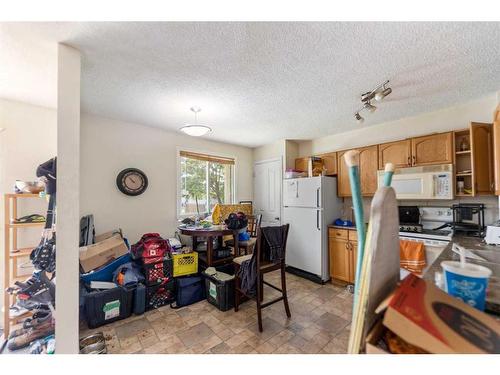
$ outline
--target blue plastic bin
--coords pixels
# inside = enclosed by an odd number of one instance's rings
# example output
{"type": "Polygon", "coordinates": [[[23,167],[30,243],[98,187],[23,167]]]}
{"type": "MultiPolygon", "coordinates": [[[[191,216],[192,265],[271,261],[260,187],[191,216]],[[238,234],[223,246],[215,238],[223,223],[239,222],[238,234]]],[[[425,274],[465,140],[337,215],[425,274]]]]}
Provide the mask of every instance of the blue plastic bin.
{"type": "Polygon", "coordinates": [[[133,261],[129,253],[128,253],[116,259],[110,263],[97,270],[84,274],[79,275],[81,279],[85,284],[89,284],[92,281],[109,281],[109,282],[113,281],[113,272],[120,266],[124,264],[133,261]]]}

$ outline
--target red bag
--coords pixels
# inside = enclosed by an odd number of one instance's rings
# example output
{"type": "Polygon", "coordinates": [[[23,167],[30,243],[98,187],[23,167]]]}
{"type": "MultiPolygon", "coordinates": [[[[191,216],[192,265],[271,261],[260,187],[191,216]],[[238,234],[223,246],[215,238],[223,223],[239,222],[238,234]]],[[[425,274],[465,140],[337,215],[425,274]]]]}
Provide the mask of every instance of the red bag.
{"type": "Polygon", "coordinates": [[[136,244],[132,245],[131,250],[132,256],[134,259],[149,258],[164,257],[166,254],[171,252],[171,247],[168,241],[164,239],[157,233],[145,233],[141,238],[136,244]]]}

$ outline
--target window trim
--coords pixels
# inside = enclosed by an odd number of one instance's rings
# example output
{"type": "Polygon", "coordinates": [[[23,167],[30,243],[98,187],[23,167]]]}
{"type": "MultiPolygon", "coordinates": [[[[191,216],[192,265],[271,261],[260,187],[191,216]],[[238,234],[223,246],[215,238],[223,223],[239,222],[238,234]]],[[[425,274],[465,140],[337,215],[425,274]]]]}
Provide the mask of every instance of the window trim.
{"type": "Polygon", "coordinates": [[[238,158],[234,155],[227,154],[223,153],[185,147],[177,146],[176,150],[176,211],[177,219],[180,220],[193,215],[191,214],[181,214],[181,162],[180,164],[181,154],[180,156],[181,151],[203,154],[215,157],[227,158],[231,158],[234,160],[232,182],[233,195],[231,204],[234,204],[237,200],[237,186],[236,179],[238,167],[238,158]]]}

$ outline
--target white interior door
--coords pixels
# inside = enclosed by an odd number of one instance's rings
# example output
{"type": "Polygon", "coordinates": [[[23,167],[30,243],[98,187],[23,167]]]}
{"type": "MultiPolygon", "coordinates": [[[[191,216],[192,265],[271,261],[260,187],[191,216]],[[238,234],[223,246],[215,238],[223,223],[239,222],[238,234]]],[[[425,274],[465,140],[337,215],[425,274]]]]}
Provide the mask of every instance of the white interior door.
{"type": "Polygon", "coordinates": [[[261,226],[274,226],[281,225],[281,211],[282,207],[281,203],[282,199],[281,193],[282,175],[282,164],[280,159],[277,159],[268,161],[258,162],[254,164],[254,210],[255,214],[262,214],[262,221],[261,226]]]}

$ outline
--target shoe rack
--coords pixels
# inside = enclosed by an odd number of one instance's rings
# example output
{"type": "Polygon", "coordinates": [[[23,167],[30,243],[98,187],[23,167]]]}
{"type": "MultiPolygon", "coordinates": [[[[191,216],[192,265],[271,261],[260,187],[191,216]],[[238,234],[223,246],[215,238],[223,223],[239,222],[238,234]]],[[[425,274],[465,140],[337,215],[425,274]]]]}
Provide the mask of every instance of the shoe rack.
{"type": "Polygon", "coordinates": [[[18,275],[18,260],[29,257],[32,250],[36,245],[32,247],[18,248],[18,241],[19,229],[30,228],[35,228],[42,229],[46,222],[28,223],[16,223],[14,222],[18,215],[18,200],[27,199],[43,199],[37,194],[30,194],[26,193],[20,194],[9,193],[4,195],[4,212],[5,210],[4,233],[5,238],[4,247],[4,269],[3,312],[3,320],[4,338],[8,337],[11,325],[16,323],[27,316],[22,315],[17,317],[10,317],[9,308],[13,302],[13,298],[5,290],[16,281],[21,281],[27,277],[18,275]]]}

